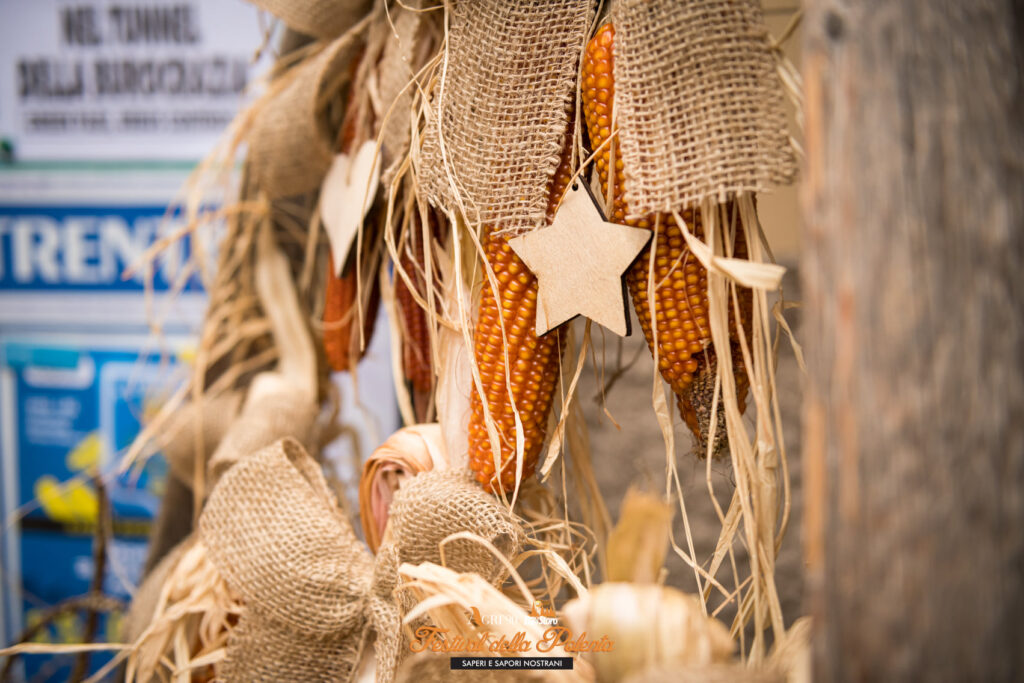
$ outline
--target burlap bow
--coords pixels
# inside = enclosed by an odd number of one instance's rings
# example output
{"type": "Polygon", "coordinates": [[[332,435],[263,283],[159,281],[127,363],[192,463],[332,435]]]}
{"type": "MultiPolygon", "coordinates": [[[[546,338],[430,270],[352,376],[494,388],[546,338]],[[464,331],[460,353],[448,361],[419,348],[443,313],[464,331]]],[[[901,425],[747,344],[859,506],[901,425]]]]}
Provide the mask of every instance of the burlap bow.
{"type": "MultiPolygon", "coordinates": [[[[515,556],[522,544],[522,530],[507,510],[473,484],[464,472],[431,471],[411,479],[398,493],[392,505],[388,534],[376,558],[372,557],[340,509],[317,464],[294,439],[286,438],[242,460],[227,471],[211,494],[199,523],[199,533],[212,561],[232,589],[241,595],[247,608],[230,636],[227,656],[219,671],[226,681],[325,681],[352,680],[362,652],[374,638],[378,682],[390,682],[406,648],[401,623],[402,610],[394,595],[401,563],[441,562],[439,543],[454,532],[470,531],[491,542],[506,555],[515,556]]],[[[504,577],[502,565],[482,545],[459,539],[445,546],[444,563],[459,572],[476,572],[494,582],[504,577]]]]}

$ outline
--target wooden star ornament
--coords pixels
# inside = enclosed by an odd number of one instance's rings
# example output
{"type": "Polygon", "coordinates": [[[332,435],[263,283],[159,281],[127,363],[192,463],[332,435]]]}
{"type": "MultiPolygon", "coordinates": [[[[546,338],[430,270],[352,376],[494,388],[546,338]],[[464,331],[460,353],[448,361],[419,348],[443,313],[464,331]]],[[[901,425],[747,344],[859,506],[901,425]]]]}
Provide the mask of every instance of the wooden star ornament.
{"type": "Polygon", "coordinates": [[[626,307],[626,289],[622,275],[650,239],[652,231],[620,225],[606,221],[596,201],[584,183],[576,182],[567,192],[551,225],[509,240],[509,245],[538,279],[538,300],[535,333],[540,336],[577,315],[584,315],[621,336],[629,335],[629,319],[626,307]]]}

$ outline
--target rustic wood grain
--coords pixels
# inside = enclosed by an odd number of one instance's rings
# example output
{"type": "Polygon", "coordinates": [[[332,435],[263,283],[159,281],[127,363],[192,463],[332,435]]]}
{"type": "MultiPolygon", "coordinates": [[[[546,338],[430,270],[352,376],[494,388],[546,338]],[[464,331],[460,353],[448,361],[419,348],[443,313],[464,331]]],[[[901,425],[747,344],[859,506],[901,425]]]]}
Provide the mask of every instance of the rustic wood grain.
{"type": "Polygon", "coordinates": [[[1003,681],[1024,677],[1024,357],[1024,7],[1012,0],[865,0],[858,2],[807,0],[804,57],[807,156],[803,206],[807,226],[801,268],[806,317],[803,336],[809,372],[804,411],[806,494],[805,558],[808,563],[809,605],[816,622],[815,681],[1003,681]]]}

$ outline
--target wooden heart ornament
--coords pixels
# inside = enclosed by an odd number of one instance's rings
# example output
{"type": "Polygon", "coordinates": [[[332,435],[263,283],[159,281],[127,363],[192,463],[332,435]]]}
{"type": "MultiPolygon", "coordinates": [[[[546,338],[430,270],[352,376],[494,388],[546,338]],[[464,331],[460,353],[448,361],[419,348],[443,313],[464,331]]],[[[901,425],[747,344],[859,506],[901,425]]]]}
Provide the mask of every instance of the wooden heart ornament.
{"type": "Polygon", "coordinates": [[[336,271],[335,275],[339,276],[345,263],[352,244],[376,194],[381,170],[381,157],[373,141],[365,141],[353,156],[343,153],[337,154],[322,184],[319,202],[320,215],[328,235],[336,271]]]}

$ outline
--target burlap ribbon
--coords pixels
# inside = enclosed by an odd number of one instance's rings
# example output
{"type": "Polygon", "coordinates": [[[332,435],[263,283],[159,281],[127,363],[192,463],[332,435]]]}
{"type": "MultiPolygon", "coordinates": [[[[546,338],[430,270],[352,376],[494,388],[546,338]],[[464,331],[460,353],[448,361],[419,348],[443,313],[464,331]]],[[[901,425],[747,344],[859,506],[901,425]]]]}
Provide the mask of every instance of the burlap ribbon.
{"type": "Polygon", "coordinates": [[[732,193],[765,191],[773,184],[792,182],[796,172],[795,156],[789,140],[782,85],[777,73],[759,0],[615,0],[610,15],[615,27],[614,67],[616,116],[619,127],[619,140],[626,179],[625,196],[632,215],[639,216],[696,205],[706,199],[723,200],[732,193]]]}
{"type": "Polygon", "coordinates": [[[223,438],[240,410],[243,396],[240,391],[227,391],[215,397],[196,402],[189,402],[176,411],[154,440],[168,464],[171,474],[188,486],[192,485],[195,472],[195,458],[198,456],[207,461],[223,438]]]}
{"type": "Polygon", "coordinates": [[[317,38],[332,38],[339,35],[366,14],[371,4],[370,0],[249,0],[254,4],[264,10],[268,11],[283,21],[288,27],[317,38]]]}
{"type": "Polygon", "coordinates": [[[249,145],[248,166],[253,178],[270,199],[304,194],[318,189],[334,157],[334,140],[325,117],[324,102],[326,89],[339,86],[338,79],[358,51],[354,36],[346,34],[330,44],[320,53],[281,75],[271,86],[273,93],[258,105],[247,138],[249,145]]]}
{"type": "Polygon", "coordinates": [[[595,5],[589,0],[535,0],[512,2],[505,0],[460,0],[451,6],[448,36],[447,68],[432,94],[432,117],[427,124],[418,174],[420,183],[432,203],[454,213],[460,209],[456,189],[469,219],[499,228],[518,231],[544,225],[549,183],[557,167],[575,91],[577,70],[595,5]]]}
{"type": "Polygon", "coordinates": [[[303,390],[277,378],[269,372],[258,377],[252,384],[241,412],[226,431],[210,458],[207,475],[209,486],[214,486],[221,475],[241,459],[285,437],[293,437],[299,440],[306,449],[315,455],[319,453],[316,425],[320,405],[303,390]]]}
{"type": "Polygon", "coordinates": [[[380,1],[370,17],[372,3],[367,0],[250,0],[283,20],[290,27],[330,43],[318,54],[279,75],[255,110],[247,136],[249,144],[249,167],[260,188],[272,199],[318,191],[337,151],[335,135],[327,121],[327,104],[343,87],[350,64],[360,53],[371,65],[377,119],[382,121],[382,151],[385,165],[392,169],[384,176],[389,179],[408,148],[410,136],[410,113],[413,90],[407,87],[419,65],[426,61],[434,42],[419,8],[423,0],[414,0],[394,6],[385,14],[380,1]]]}
{"type": "MultiPolygon", "coordinates": [[[[219,672],[226,681],[349,680],[373,634],[378,682],[391,681],[404,651],[401,610],[394,596],[400,563],[441,562],[439,542],[457,531],[470,531],[488,540],[509,556],[519,552],[523,532],[505,509],[470,482],[467,474],[448,471],[427,472],[410,480],[399,492],[392,505],[389,531],[376,560],[356,537],[348,519],[341,512],[316,463],[294,439],[284,439],[242,460],[226,472],[210,497],[200,521],[200,538],[209,550],[210,559],[232,588],[241,594],[247,607],[230,637],[227,656],[219,672]]],[[[502,565],[480,545],[459,539],[445,547],[446,564],[459,572],[474,571],[496,582],[503,576],[502,565]]]]}

